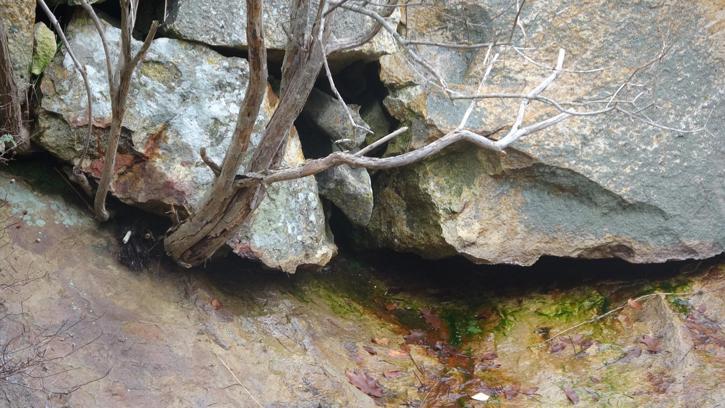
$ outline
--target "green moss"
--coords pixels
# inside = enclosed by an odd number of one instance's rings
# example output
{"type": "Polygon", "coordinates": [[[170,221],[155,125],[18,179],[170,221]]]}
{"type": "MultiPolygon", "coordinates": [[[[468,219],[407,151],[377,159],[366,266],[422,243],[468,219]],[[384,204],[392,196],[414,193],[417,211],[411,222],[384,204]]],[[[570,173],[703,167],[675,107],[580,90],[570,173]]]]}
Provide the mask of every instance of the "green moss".
{"type": "Polygon", "coordinates": [[[568,321],[585,317],[591,317],[592,314],[599,314],[606,310],[608,306],[608,300],[597,291],[592,290],[582,294],[575,294],[574,296],[556,300],[551,304],[543,306],[537,309],[535,313],[546,317],[568,321]]]}
{"type": "Polygon", "coordinates": [[[517,321],[517,314],[521,311],[501,305],[496,308],[496,312],[499,318],[498,322],[494,328],[494,331],[500,334],[504,335],[508,333],[517,321]]]}
{"type": "Polygon", "coordinates": [[[482,333],[484,333],[477,318],[470,309],[460,308],[462,309],[449,309],[444,311],[441,316],[448,329],[449,337],[448,341],[451,346],[458,347],[465,342],[482,333]]]}
{"type": "Polygon", "coordinates": [[[57,50],[56,38],[54,33],[46,25],[41,22],[35,23],[34,36],[34,46],[31,70],[32,74],[37,76],[41,74],[52,60],[57,50]]]}
{"type": "Polygon", "coordinates": [[[681,314],[686,316],[690,313],[692,309],[692,305],[685,299],[675,296],[668,296],[668,300],[672,308],[677,312],[681,314]]]}

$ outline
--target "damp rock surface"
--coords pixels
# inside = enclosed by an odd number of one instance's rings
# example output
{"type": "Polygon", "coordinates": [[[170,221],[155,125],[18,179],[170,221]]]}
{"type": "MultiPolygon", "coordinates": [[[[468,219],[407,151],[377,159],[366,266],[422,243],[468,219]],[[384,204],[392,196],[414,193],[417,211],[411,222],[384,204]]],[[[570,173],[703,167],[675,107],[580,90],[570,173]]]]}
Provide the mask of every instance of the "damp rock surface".
{"type": "Polygon", "coordinates": [[[133,272],[117,262],[123,231],[98,227],[76,196],[67,190],[63,181],[41,165],[13,166],[13,174],[0,173],[0,188],[5,192],[0,203],[0,283],[2,290],[0,344],[48,342],[46,358],[55,358],[27,376],[13,376],[10,383],[0,381],[1,406],[92,406],[119,407],[153,405],[177,407],[233,406],[358,407],[421,405],[444,406],[477,404],[471,397],[483,394],[499,406],[569,406],[574,399],[582,406],[714,406],[723,399],[725,336],[723,332],[725,269],[721,260],[666,266],[633,267],[624,263],[597,264],[555,260],[534,269],[496,267],[474,268],[466,262],[440,263],[384,256],[361,260],[342,256],[326,271],[289,276],[261,271],[258,264],[233,259],[198,270],[182,270],[159,258],[133,272]],[[21,312],[22,319],[6,319],[21,312]]]}

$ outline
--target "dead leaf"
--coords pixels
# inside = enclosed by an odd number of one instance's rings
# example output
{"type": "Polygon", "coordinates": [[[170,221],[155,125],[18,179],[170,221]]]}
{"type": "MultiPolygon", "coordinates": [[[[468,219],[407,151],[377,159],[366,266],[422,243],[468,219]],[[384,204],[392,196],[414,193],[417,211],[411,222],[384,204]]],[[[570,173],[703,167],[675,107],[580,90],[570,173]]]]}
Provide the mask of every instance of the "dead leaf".
{"type": "Polygon", "coordinates": [[[393,349],[388,351],[388,356],[394,358],[407,358],[408,354],[402,351],[393,349]]]}
{"type": "Polygon", "coordinates": [[[580,352],[583,352],[590,348],[594,343],[592,339],[588,337],[586,338],[584,338],[579,344],[580,348],[580,352]]]}
{"type": "Polygon", "coordinates": [[[386,378],[391,379],[400,377],[403,373],[399,370],[390,370],[383,372],[383,376],[386,378]]]}
{"type": "Polygon", "coordinates": [[[659,352],[662,350],[661,346],[661,342],[659,339],[649,335],[644,335],[640,338],[640,342],[646,346],[647,351],[654,354],[659,352]]]}
{"type": "Polygon", "coordinates": [[[216,298],[212,298],[210,302],[210,303],[214,310],[218,310],[222,308],[223,306],[223,305],[220,300],[216,298]]]}
{"type": "Polygon", "coordinates": [[[409,334],[405,336],[404,337],[406,343],[411,344],[423,344],[425,339],[425,332],[421,330],[411,330],[409,334]]]}
{"type": "Polygon", "coordinates": [[[434,330],[439,333],[443,334],[445,331],[445,324],[441,318],[434,312],[430,309],[425,308],[420,310],[421,314],[428,325],[434,330]]]}
{"type": "Polygon", "coordinates": [[[352,371],[347,371],[346,375],[350,383],[363,392],[368,395],[377,398],[383,397],[384,393],[382,387],[377,381],[365,372],[356,370],[352,371]]]}
{"type": "Polygon", "coordinates": [[[503,392],[505,399],[510,400],[514,398],[519,394],[520,390],[520,386],[517,384],[508,384],[510,385],[506,385],[503,389],[503,392]]]}
{"type": "Polygon", "coordinates": [[[373,338],[372,337],[371,342],[378,345],[387,346],[389,343],[389,339],[387,338],[373,338]]]}
{"type": "Polygon", "coordinates": [[[377,353],[377,351],[372,348],[373,347],[366,345],[362,345],[363,349],[369,353],[371,355],[376,355],[377,353]]]}
{"type": "Polygon", "coordinates": [[[565,349],[566,348],[566,344],[564,342],[558,341],[559,342],[552,343],[549,349],[549,352],[552,353],[556,353],[561,351],[565,349]]]}
{"type": "Polygon", "coordinates": [[[567,386],[563,388],[563,390],[568,400],[574,405],[578,404],[580,400],[577,394],[570,386],[567,386]]]}
{"type": "Polygon", "coordinates": [[[647,377],[648,382],[651,384],[655,392],[659,394],[663,394],[667,392],[668,388],[675,382],[674,378],[663,373],[656,373],[648,372],[647,377]]]}
{"type": "Polygon", "coordinates": [[[488,360],[493,360],[497,358],[498,357],[496,352],[491,352],[493,351],[489,352],[486,352],[482,354],[480,359],[483,361],[488,360]]]}
{"type": "Polygon", "coordinates": [[[639,310],[643,307],[642,306],[639,302],[631,298],[627,300],[627,302],[628,306],[634,309],[639,310]]]}

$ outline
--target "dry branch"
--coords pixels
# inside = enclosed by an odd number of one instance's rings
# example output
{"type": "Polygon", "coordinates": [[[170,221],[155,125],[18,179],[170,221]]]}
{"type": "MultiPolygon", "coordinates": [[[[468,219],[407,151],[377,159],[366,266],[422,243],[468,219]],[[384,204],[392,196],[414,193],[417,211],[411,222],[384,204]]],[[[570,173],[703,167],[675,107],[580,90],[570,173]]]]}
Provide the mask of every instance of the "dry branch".
{"type": "Polygon", "coordinates": [[[106,221],[111,217],[105,206],[106,200],[114,173],[116,157],[122,129],[123,120],[127,107],[127,99],[134,70],[138,66],[149,48],[159,26],[158,21],[153,21],[140,50],[132,56],[131,45],[133,40],[132,35],[135,24],[138,7],[138,0],[120,0],[121,14],[121,33],[120,56],[119,61],[114,70],[110,55],[108,42],[105,36],[103,27],[93,8],[84,0],[81,4],[93,20],[101,40],[105,55],[112,111],[111,127],[104,158],[104,163],[94,201],[94,210],[98,221],[106,221]]]}
{"type": "MultiPolygon", "coordinates": [[[[15,82],[14,73],[9,51],[7,33],[4,23],[0,18],[0,137],[6,134],[10,134],[13,139],[14,145],[9,148],[15,150],[19,146],[24,149],[29,145],[29,134],[23,123],[23,118],[19,92],[15,82]]],[[[0,138],[0,159],[7,151],[4,145],[4,141],[0,138]]]]}

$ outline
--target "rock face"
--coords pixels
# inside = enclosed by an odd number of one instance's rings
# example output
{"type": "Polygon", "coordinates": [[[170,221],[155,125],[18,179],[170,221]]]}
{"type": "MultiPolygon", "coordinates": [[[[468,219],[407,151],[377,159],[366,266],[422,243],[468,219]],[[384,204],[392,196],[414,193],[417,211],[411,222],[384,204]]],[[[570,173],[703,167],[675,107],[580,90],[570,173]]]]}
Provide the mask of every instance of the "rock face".
{"type": "MultiPolygon", "coordinates": [[[[170,5],[166,32],[175,37],[195,41],[214,46],[229,47],[240,49],[246,49],[246,0],[179,0],[170,5]]],[[[290,18],[290,0],[269,0],[264,2],[264,26],[267,49],[281,51],[285,49],[287,41],[286,29],[290,18]]],[[[381,31],[370,43],[332,58],[339,60],[348,60],[355,58],[376,59],[380,56],[395,51],[395,43],[390,34],[381,31]]],[[[343,10],[334,22],[332,34],[338,38],[346,38],[358,35],[366,27],[372,24],[370,18],[343,10]]],[[[397,22],[398,17],[392,17],[391,21],[397,22]]]]}
{"type": "MultiPolygon", "coordinates": [[[[37,351],[22,349],[38,335],[49,359],[37,373],[64,373],[58,376],[17,375],[0,382],[3,408],[52,407],[340,407],[470,406],[470,396],[482,391],[501,400],[503,406],[570,407],[564,388],[581,400],[577,406],[656,407],[712,407],[725,398],[723,362],[725,358],[725,298],[725,264],[714,262],[686,265],[687,273],[663,280],[649,270],[636,279],[610,281],[578,279],[591,270],[568,266],[578,285],[544,276],[545,287],[528,287],[542,273],[521,271],[501,283],[505,268],[462,267],[459,262],[440,269],[428,261],[412,265],[414,272],[391,267],[390,259],[379,259],[379,274],[366,261],[338,259],[328,273],[260,274],[255,264],[230,271],[229,264],[213,264],[203,270],[183,270],[167,262],[154,263],[149,272],[135,274],[117,263],[121,235],[92,221],[48,163],[15,161],[10,175],[0,168],[0,225],[13,228],[0,228],[0,286],[13,288],[2,292],[0,346],[12,342],[18,351],[4,360],[13,363],[37,351]],[[367,396],[350,377],[354,370],[368,374],[372,389],[384,393],[380,399],[367,396]],[[582,325],[555,339],[555,335],[602,312],[606,305],[625,307],[608,318],[582,325]],[[654,295],[632,302],[634,298],[657,288],[679,293],[665,297],[654,295]],[[69,393],[62,393],[95,378],[100,379],[69,393]],[[54,392],[51,401],[43,385],[54,392]],[[6,317],[23,314],[22,321],[6,317]]],[[[638,268],[619,265],[633,273],[638,268]]]]}
{"type": "MultiPolygon", "coordinates": [[[[113,194],[124,202],[156,211],[171,213],[199,205],[214,176],[200,160],[199,149],[205,146],[210,157],[220,163],[229,141],[247,82],[248,66],[244,59],[224,57],[204,46],[171,39],[162,38],[154,41],[142,65],[136,72],[129,97],[128,111],[125,118],[122,146],[119,152],[117,174],[112,185],[113,194]]],[[[325,265],[337,250],[328,233],[314,177],[272,185],[251,221],[230,244],[238,255],[262,260],[268,266],[294,272],[298,265],[325,265]]],[[[98,178],[102,164],[96,141],[86,141],[86,97],[81,78],[74,70],[70,57],[63,52],[47,69],[41,87],[44,96],[39,114],[40,133],[34,141],[63,160],[81,164],[83,169],[98,178]]],[[[94,96],[94,121],[97,141],[106,137],[111,117],[103,54],[99,38],[90,20],[78,15],[65,31],[82,64],[87,65],[94,96]]],[[[269,91],[251,141],[254,147],[276,103],[276,97],[269,91]]],[[[297,164],[304,160],[298,138],[295,132],[290,139],[285,155],[286,164],[297,164]]],[[[120,31],[106,24],[106,35],[115,54],[119,40],[120,31]]]]}
{"type": "Polygon", "coordinates": [[[33,52],[33,37],[35,18],[35,12],[36,2],[33,0],[0,0],[0,20],[3,21],[8,39],[8,47],[10,52],[15,78],[16,85],[20,94],[24,95],[30,83],[30,70],[33,52]]]}
{"type": "MultiPolygon", "coordinates": [[[[342,165],[323,172],[316,176],[321,195],[329,200],[344,213],[349,220],[358,225],[365,226],[370,220],[373,209],[373,193],[370,176],[366,168],[352,168],[346,165],[342,165]]],[[[361,117],[359,113],[360,107],[355,105],[349,105],[349,112],[355,122],[361,128],[353,127],[346,111],[338,100],[314,88],[302,113],[304,117],[311,122],[331,141],[331,151],[348,150],[357,150],[365,142],[366,130],[370,128],[361,117]]]]}
{"type": "MultiPolygon", "coordinates": [[[[461,146],[418,165],[383,175],[377,179],[375,210],[365,238],[368,246],[393,248],[435,258],[458,254],[482,263],[532,264],[543,255],[590,258],[618,257],[633,262],[663,262],[671,259],[706,258],[722,252],[725,245],[725,149],[721,129],[725,119],[725,106],[720,101],[725,81],[722,14],[708,1],[686,2],[668,1],[661,7],[648,7],[649,2],[620,3],[599,0],[569,6],[561,11],[552,0],[527,4],[521,18],[527,34],[527,56],[543,68],[508,49],[501,54],[484,92],[520,93],[531,89],[547,76],[559,47],[567,49],[565,68],[581,72],[565,72],[544,94],[560,101],[611,94],[635,69],[656,57],[662,46],[659,30],[664,26],[672,27],[669,43],[674,46],[660,62],[637,76],[636,83],[657,84],[656,93],[646,92],[638,98],[639,107],[656,106],[645,111],[652,120],[674,128],[705,129],[691,134],[656,128],[621,114],[574,118],[517,141],[505,156],[461,146]]],[[[420,146],[457,127],[468,102],[450,100],[415,76],[400,53],[381,58],[382,77],[392,94],[384,101],[391,114],[413,130],[387,150],[389,155],[420,146]]],[[[430,39],[441,42],[486,42],[508,36],[514,10],[495,19],[492,1],[455,1],[429,8],[408,8],[405,33],[412,39],[430,39]],[[471,25],[468,20],[484,23],[471,25]]],[[[460,51],[434,47],[420,47],[420,53],[447,78],[450,86],[465,94],[474,93],[482,74],[485,49],[460,51]]],[[[473,129],[492,130],[512,125],[518,101],[485,100],[477,104],[468,126],[473,129]]],[[[527,113],[526,125],[553,115],[552,109],[532,103],[527,113]]],[[[633,88],[619,96],[632,100],[642,88],[633,88]]],[[[513,40],[523,41],[518,30],[513,40]]]]}

